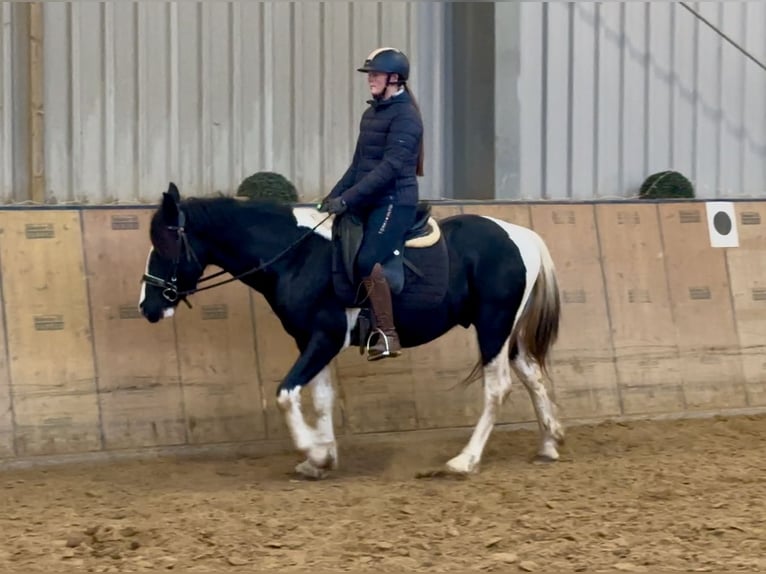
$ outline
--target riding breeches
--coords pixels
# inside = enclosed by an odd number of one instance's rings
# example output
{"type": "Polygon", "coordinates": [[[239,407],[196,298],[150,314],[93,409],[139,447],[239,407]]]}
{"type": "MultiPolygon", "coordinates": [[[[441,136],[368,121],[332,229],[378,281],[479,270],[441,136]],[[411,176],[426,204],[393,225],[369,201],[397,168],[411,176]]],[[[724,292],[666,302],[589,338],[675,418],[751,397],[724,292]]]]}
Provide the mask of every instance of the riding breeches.
{"type": "Polygon", "coordinates": [[[416,212],[416,206],[382,205],[371,210],[367,215],[364,225],[364,235],[357,259],[357,269],[358,277],[362,278],[369,277],[376,263],[383,263],[395,250],[403,248],[404,236],[414,223],[416,212]]]}

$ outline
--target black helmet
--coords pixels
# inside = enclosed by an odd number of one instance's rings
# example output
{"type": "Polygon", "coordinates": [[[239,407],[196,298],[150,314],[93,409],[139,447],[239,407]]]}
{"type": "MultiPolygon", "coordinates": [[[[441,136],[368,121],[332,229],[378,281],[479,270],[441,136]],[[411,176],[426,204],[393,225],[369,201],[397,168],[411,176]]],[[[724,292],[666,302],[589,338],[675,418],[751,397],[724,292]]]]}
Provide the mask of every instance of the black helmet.
{"type": "Polygon", "coordinates": [[[400,82],[404,82],[408,79],[409,71],[409,61],[406,55],[402,52],[394,48],[388,47],[376,49],[367,56],[363,66],[356,70],[360,72],[381,72],[391,74],[395,73],[398,74],[400,82]]]}

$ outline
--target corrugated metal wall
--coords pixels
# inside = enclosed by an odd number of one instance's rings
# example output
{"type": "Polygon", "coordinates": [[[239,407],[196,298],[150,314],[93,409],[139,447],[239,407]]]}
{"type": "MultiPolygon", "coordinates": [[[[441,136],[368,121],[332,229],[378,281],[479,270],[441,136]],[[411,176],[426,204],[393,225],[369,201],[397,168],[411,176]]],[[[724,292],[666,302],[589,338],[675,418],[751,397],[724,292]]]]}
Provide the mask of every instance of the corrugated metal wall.
{"type": "Polygon", "coordinates": [[[13,104],[15,100],[13,96],[14,83],[13,78],[13,27],[12,6],[9,2],[0,3],[0,191],[5,197],[14,186],[15,166],[19,160],[18,156],[14,152],[13,132],[14,118],[13,104]]]}
{"type": "MultiPolygon", "coordinates": [[[[419,56],[430,58],[444,49],[443,4],[334,2],[328,3],[245,2],[161,3],[45,3],[45,163],[47,196],[50,201],[155,201],[170,179],[176,181],[185,195],[233,190],[245,176],[260,170],[276,170],[291,179],[307,199],[323,195],[342,174],[350,161],[358,123],[367,95],[364,76],[354,71],[370,51],[380,45],[396,45],[410,54],[413,61],[413,90],[420,100],[430,130],[426,148],[430,162],[423,190],[439,188],[444,145],[439,136],[443,119],[443,65],[418,67],[419,56]]],[[[10,181],[2,181],[2,194],[6,200],[13,198],[10,181]]],[[[3,78],[11,75],[8,59],[3,57],[3,78]]],[[[2,15],[10,14],[10,3],[2,3],[2,15]]],[[[0,133],[6,135],[9,123],[6,117],[0,133]]]]}
{"type": "MultiPolygon", "coordinates": [[[[452,3],[294,2],[98,2],[45,2],[44,6],[45,172],[48,201],[153,201],[171,178],[189,195],[233,189],[243,177],[259,170],[277,170],[292,179],[308,200],[325,193],[347,166],[367,94],[364,78],[353,70],[372,48],[388,44],[400,46],[413,57],[413,88],[421,103],[426,123],[426,175],[421,186],[423,197],[447,196],[453,172],[453,94],[461,73],[452,69],[452,3]]],[[[766,195],[766,74],[677,3],[610,2],[550,3],[495,3],[495,134],[487,133],[495,145],[495,195],[518,198],[579,198],[632,196],[649,173],[668,168],[679,169],[696,183],[699,196],[766,195]]],[[[2,2],[0,38],[0,199],[10,201],[28,196],[27,46],[23,37],[25,3],[2,2]]],[[[756,56],[766,60],[766,5],[756,1],[729,3],[702,2],[690,4],[756,56]]]]}
{"type": "MultiPolygon", "coordinates": [[[[518,169],[518,186],[510,179],[496,191],[501,196],[532,198],[564,198],[621,197],[635,195],[646,176],[660,170],[677,169],[695,182],[698,197],[766,195],[766,73],[677,2],[580,2],[576,3],[522,3],[518,25],[520,53],[519,98],[519,157],[498,157],[496,180],[501,183],[503,172],[518,169]]],[[[766,4],[754,2],[693,2],[688,5],[762,61],[766,61],[766,4]]],[[[499,124],[514,119],[497,117],[499,124]]],[[[499,73],[505,63],[498,62],[499,73]]]]}

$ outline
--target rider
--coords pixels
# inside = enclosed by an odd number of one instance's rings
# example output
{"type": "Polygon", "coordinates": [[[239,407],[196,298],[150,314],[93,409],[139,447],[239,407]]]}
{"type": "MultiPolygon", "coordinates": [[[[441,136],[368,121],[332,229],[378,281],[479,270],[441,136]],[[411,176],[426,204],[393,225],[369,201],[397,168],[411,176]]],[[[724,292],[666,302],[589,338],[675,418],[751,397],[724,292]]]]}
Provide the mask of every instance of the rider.
{"type": "Polygon", "coordinates": [[[339,215],[348,210],[364,221],[364,234],[357,261],[357,270],[367,291],[378,328],[382,335],[370,350],[368,361],[401,354],[401,345],[394,325],[390,289],[381,265],[395,250],[402,248],[405,234],[414,223],[419,195],[417,176],[423,176],[423,123],[417,103],[407,85],[409,74],[409,61],[405,54],[395,48],[385,47],[370,52],[359,71],[367,74],[372,99],[367,102],[369,106],[362,115],[359,134],[351,165],[321,204],[320,210],[339,215]]]}

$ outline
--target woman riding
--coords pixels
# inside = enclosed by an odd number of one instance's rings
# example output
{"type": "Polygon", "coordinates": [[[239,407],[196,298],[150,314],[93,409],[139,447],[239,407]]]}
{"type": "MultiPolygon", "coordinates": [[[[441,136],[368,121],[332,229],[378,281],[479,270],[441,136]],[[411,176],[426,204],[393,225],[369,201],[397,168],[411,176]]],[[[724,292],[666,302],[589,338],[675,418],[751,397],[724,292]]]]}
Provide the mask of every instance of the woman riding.
{"type": "Polygon", "coordinates": [[[364,235],[356,263],[357,277],[362,277],[381,338],[370,349],[368,360],[400,355],[401,347],[394,324],[390,288],[381,264],[397,250],[402,250],[405,235],[414,222],[419,195],[417,176],[423,176],[423,122],[416,100],[408,89],[409,61],[405,54],[395,48],[383,47],[370,53],[358,71],[366,73],[372,98],[361,119],[359,134],[351,165],[321,204],[319,210],[340,215],[347,210],[364,221],[364,235]]]}

